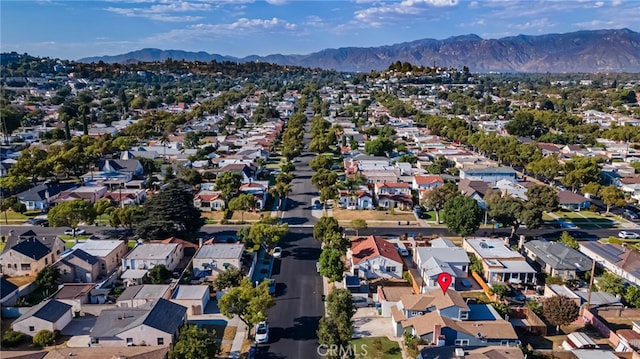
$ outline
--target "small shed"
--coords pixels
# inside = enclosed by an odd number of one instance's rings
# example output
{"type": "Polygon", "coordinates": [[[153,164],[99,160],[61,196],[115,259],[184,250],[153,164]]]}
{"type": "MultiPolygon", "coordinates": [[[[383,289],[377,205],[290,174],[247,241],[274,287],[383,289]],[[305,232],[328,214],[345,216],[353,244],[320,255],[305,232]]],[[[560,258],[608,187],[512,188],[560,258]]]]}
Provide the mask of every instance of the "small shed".
{"type": "Polygon", "coordinates": [[[171,301],[177,304],[179,304],[187,308],[187,316],[204,314],[204,311],[210,299],[210,291],[208,285],[180,285],[171,297],[171,301]]]}
{"type": "Polygon", "coordinates": [[[31,308],[12,323],[12,329],[21,332],[30,336],[34,336],[39,330],[47,330],[51,331],[62,330],[72,321],[72,306],[57,300],[53,299],[51,300],[46,300],[31,308]]]}

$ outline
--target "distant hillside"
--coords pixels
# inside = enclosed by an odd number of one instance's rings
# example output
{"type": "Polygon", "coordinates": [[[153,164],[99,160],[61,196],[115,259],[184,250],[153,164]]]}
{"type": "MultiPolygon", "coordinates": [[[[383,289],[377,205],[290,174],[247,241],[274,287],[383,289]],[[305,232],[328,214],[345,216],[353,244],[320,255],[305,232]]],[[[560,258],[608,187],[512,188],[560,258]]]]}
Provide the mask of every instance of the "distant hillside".
{"type": "Polygon", "coordinates": [[[466,65],[474,72],[533,72],[537,73],[590,72],[640,72],[640,33],[625,29],[618,30],[599,30],[534,36],[522,35],[497,39],[483,39],[476,35],[457,36],[442,40],[426,39],[386,46],[365,48],[355,47],[328,49],[305,55],[286,55],[276,54],[265,56],[251,56],[240,58],[202,52],[191,52],[175,50],[144,49],[120,55],[84,58],[78,62],[94,62],[123,63],[155,61],[163,61],[169,58],[176,60],[197,61],[235,61],[239,62],[260,61],[274,63],[281,65],[294,65],[343,71],[359,71],[384,70],[394,61],[409,62],[415,65],[452,67],[461,68],[466,65]]]}

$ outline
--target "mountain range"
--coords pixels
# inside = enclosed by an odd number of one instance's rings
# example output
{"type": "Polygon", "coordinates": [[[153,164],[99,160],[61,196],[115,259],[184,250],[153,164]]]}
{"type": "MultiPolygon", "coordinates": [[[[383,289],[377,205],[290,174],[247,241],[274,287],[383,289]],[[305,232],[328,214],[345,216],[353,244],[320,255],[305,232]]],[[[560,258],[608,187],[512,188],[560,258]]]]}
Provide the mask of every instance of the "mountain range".
{"type": "Polygon", "coordinates": [[[140,62],[163,61],[167,59],[205,62],[216,61],[250,62],[255,61],[352,72],[364,72],[387,69],[391,63],[398,61],[410,63],[414,65],[450,67],[461,68],[467,65],[472,72],[574,73],[579,72],[591,73],[598,72],[640,72],[640,33],[626,29],[581,31],[559,34],[531,35],[522,35],[493,39],[484,39],[474,34],[451,37],[443,40],[425,39],[379,47],[349,47],[334,49],[327,49],[304,55],[290,55],[276,54],[264,56],[253,55],[241,58],[203,52],[192,52],[177,50],[164,50],[148,48],[119,55],[82,58],[79,62],[131,63],[140,62]]]}

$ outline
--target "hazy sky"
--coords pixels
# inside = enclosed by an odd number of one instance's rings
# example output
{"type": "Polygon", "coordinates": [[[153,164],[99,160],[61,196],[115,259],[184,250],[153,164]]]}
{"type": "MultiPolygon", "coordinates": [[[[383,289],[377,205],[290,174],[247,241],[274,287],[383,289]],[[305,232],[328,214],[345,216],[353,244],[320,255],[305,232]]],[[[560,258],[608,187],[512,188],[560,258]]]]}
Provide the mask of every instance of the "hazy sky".
{"type": "Polygon", "coordinates": [[[443,39],[452,36],[474,33],[484,38],[497,38],[521,34],[531,35],[568,32],[589,29],[616,29],[625,27],[640,32],[640,0],[416,0],[394,1],[358,0],[351,1],[273,0],[212,0],[190,1],[156,0],[64,1],[1,0],[0,5],[0,51],[28,52],[33,55],[73,59],[90,56],[118,54],[147,47],[207,52],[240,57],[252,54],[304,54],[325,49],[351,46],[364,47],[386,45],[426,38],[443,39]]]}

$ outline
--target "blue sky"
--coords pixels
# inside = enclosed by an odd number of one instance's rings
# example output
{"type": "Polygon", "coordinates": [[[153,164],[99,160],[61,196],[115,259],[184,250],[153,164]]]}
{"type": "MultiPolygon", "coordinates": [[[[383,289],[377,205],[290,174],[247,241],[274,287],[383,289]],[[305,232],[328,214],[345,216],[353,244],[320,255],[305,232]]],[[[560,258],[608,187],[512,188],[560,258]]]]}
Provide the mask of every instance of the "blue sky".
{"type": "Polygon", "coordinates": [[[73,59],[90,56],[114,55],[147,47],[207,52],[235,56],[281,54],[304,54],[324,49],[350,46],[365,47],[388,45],[425,38],[443,39],[452,36],[474,33],[484,38],[497,38],[521,34],[531,35],[568,32],[589,29],[608,29],[627,28],[640,32],[640,0],[410,0],[398,1],[357,0],[349,1],[282,0],[206,0],[194,1],[158,0],[63,1],[1,0],[0,5],[0,51],[28,52],[33,55],[73,59]]]}

